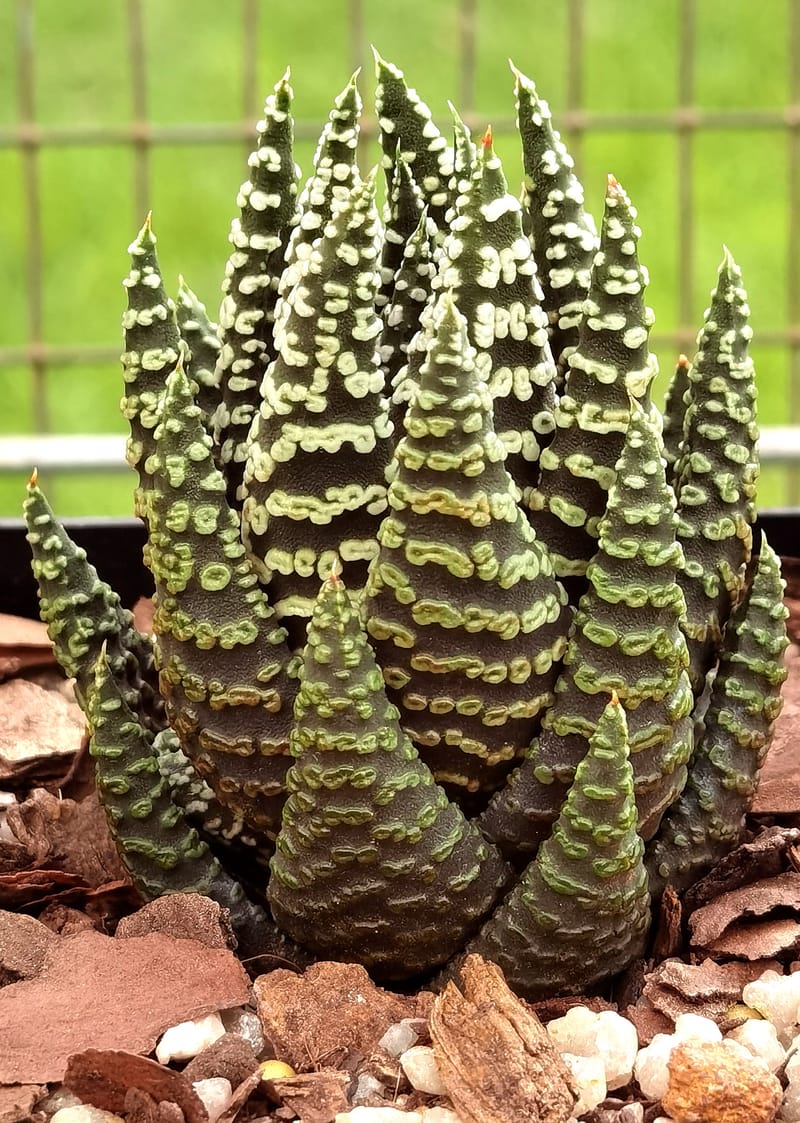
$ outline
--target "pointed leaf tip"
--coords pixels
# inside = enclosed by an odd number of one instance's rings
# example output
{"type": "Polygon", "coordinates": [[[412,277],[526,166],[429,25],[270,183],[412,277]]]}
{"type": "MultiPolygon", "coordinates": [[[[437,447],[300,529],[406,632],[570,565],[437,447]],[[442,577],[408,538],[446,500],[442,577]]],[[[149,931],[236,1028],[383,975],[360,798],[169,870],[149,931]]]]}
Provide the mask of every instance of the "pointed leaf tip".
{"type": "Polygon", "coordinates": [[[687,371],[691,365],[691,361],[685,354],[681,353],[678,358],[677,365],[687,371]]]}
{"type": "Polygon", "coordinates": [[[484,152],[492,148],[493,143],[493,137],[491,125],[488,125],[484,133],[481,141],[484,152]]]}
{"type": "Polygon", "coordinates": [[[37,486],[38,480],[38,467],[34,467],[31,472],[27,485],[28,489],[32,489],[37,486]]]}

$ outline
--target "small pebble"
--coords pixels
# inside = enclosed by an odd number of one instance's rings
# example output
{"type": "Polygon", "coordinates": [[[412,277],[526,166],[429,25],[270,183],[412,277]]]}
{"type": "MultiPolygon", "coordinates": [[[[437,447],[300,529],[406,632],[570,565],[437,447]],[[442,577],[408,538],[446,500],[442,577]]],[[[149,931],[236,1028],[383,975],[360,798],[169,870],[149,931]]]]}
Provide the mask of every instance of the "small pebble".
{"type": "Polygon", "coordinates": [[[255,1012],[241,1007],[237,1007],[228,1010],[222,1011],[220,1015],[227,1031],[239,1035],[249,1042],[256,1054],[260,1057],[264,1052],[266,1045],[260,1019],[255,1012]]]}
{"type": "Polygon", "coordinates": [[[569,1053],[562,1053],[561,1057],[572,1075],[579,1097],[578,1101],[573,1108],[571,1118],[576,1119],[598,1106],[607,1097],[607,1089],[605,1077],[605,1069],[602,1059],[598,1056],[581,1056],[569,1053]]]}
{"type": "Polygon", "coordinates": [[[770,1071],[775,1072],[784,1062],[786,1055],[786,1051],[778,1039],[776,1028],[770,1021],[751,1019],[731,1030],[726,1036],[727,1040],[735,1040],[745,1047],[754,1055],[763,1059],[770,1071]]]}
{"type": "Polygon", "coordinates": [[[415,1044],[418,1035],[406,1019],[390,1026],[377,1044],[392,1057],[398,1057],[415,1044]]]}
{"type": "Polygon", "coordinates": [[[389,1106],[383,1107],[356,1106],[347,1112],[339,1113],[335,1116],[335,1123],[423,1123],[423,1116],[418,1112],[405,1112],[397,1108],[389,1106]]]}
{"type": "Polygon", "coordinates": [[[399,1060],[401,1066],[412,1087],[418,1091],[434,1095],[447,1095],[447,1090],[442,1081],[435,1058],[433,1048],[429,1046],[413,1046],[400,1055],[399,1060]]]}
{"type": "Polygon", "coordinates": [[[213,1077],[194,1082],[192,1086],[206,1108],[209,1123],[216,1123],[228,1106],[232,1095],[232,1085],[227,1079],[220,1077],[213,1077]]]}
{"type": "Polygon", "coordinates": [[[434,1107],[424,1107],[420,1109],[420,1113],[423,1123],[462,1123],[461,1117],[453,1110],[442,1106],[436,1106],[434,1107]]]}
{"type": "Polygon", "coordinates": [[[80,1098],[63,1086],[58,1088],[37,1102],[36,1111],[42,1113],[49,1118],[56,1114],[60,1109],[70,1107],[82,1105],[80,1098]]]}
{"type": "Polygon", "coordinates": [[[587,1057],[600,1056],[604,1065],[607,1090],[614,1090],[624,1086],[630,1081],[638,1048],[638,1037],[635,1026],[627,1019],[613,1011],[593,1012],[583,1005],[571,1007],[563,1017],[552,1020],[547,1026],[547,1031],[559,1052],[587,1057]]]}
{"type": "Polygon", "coordinates": [[[272,1059],[261,1062],[259,1067],[261,1075],[261,1080],[265,1082],[272,1080],[290,1078],[296,1075],[295,1071],[291,1066],[284,1062],[272,1059]]]}
{"type": "Polygon", "coordinates": [[[785,1072],[788,1084],[784,1097],[781,1113],[781,1120],[785,1123],[800,1123],[800,1052],[796,1052],[791,1056],[786,1064],[785,1072]]]}
{"type": "Polygon", "coordinates": [[[662,1098],[668,1088],[668,1071],[667,1066],[670,1054],[676,1043],[673,1034],[655,1034],[649,1045],[639,1050],[634,1065],[633,1074],[643,1094],[648,1099],[657,1101],[662,1098]]]}
{"type": "Polygon", "coordinates": [[[775,1026],[780,1040],[786,1045],[793,1034],[797,1021],[800,1002],[800,973],[781,975],[772,970],[767,970],[756,980],[745,985],[742,994],[743,1002],[757,1010],[775,1026]]]}
{"type": "Polygon", "coordinates": [[[164,1032],[156,1047],[156,1057],[160,1064],[167,1064],[173,1060],[187,1060],[194,1057],[215,1041],[225,1034],[225,1027],[218,1013],[213,1013],[203,1018],[177,1024],[164,1032]]]}
{"type": "Polygon", "coordinates": [[[670,1057],[668,1087],[663,1097],[663,1107],[677,1123],[772,1123],[781,1104],[782,1096],[781,1085],[759,1058],[754,1058],[741,1046],[734,1050],[722,1043],[687,1040],[677,1044],[670,1057]]]}
{"type": "Polygon", "coordinates": [[[722,1034],[717,1024],[711,1019],[703,1016],[690,1013],[685,1013],[678,1016],[675,1023],[674,1037],[679,1041],[691,1040],[719,1043],[722,1039],[722,1034]]]}
{"type": "Polygon", "coordinates": [[[372,1074],[365,1072],[358,1076],[355,1087],[351,1095],[351,1101],[354,1106],[367,1105],[374,1100],[384,1100],[386,1096],[386,1090],[383,1084],[372,1074]]]}
{"type": "Polygon", "coordinates": [[[49,1123],[99,1123],[125,1123],[120,1116],[109,1111],[103,1110],[88,1104],[80,1104],[61,1108],[55,1112],[49,1123]]]}

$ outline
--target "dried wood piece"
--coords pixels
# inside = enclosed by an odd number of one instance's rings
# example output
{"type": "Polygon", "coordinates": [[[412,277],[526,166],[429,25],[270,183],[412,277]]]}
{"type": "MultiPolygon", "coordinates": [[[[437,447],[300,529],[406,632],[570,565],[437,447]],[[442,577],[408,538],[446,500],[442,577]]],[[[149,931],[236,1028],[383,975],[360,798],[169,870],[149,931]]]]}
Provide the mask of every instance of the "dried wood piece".
{"type": "Polygon", "coordinates": [[[458,1114],[467,1123],[504,1123],[511,1118],[520,1123],[564,1123],[572,1113],[576,1097],[570,1074],[538,1017],[511,993],[499,968],[474,954],[466,958],[460,970],[464,994],[450,981],[434,1003],[430,1020],[433,1045],[440,1074],[458,1114]]]}

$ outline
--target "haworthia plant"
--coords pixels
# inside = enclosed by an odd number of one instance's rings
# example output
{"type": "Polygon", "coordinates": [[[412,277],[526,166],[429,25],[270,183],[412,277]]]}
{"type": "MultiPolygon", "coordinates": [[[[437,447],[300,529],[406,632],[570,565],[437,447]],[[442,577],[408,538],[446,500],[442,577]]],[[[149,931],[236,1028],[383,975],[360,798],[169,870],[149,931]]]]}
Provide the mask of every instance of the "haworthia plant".
{"type": "Polygon", "coordinates": [[[124,342],[125,349],[122,356],[124,390],[121,405],[123,415],[129,423],[130,431],[126,446],[126,457],[129,465],[137,471],[139,484],[135,492],[135,510],[142,518],[147,518],[147,494],[151,483],[145,462],[154,449],[153,433],[158,419],[159,404],[166,378],[176,363],[181,347],[174,302],[168,297],[160,271],[156,250],[156,241],[149,213],[138,235],[128,248],[131,258],[131,268],[123,283],[127,292],[128,306],[123,316],[124,342]]]}
{"type": "Polygon", "coordinates": [[[688,404],[687,395],[690,390],[689,372],[692,365],[685,355],[680,355],[667,390],[663,415],[663,428],[664,454],[667,465],[667,477],[671,486],[676,487],[675,471],[681,456],[683,448],[684,425],[688,404]]]}
{"type": "Polygon", "coordinates": [[[763,537],[758,555],[754,557],[749,587],[728,620],[707,710],[696,736],[697,742],[686,785],[679,798],[668,811],[648,856],[652,892],[659,892],[667,882],[680,892],[693,883],[740,840],[745,814],[757,791],[759,774],[783,703],[779,692],[788,672],[782,657],[788,643],[786,624],[788,610],[782,601],[785,586],[780,576],[780,563],[763,537]]]}
{"type": "Polygon", "coordinates": [[[367,626],[393,700],[401,710],[402,722],[440,782],[472,792],[497,788],[536,730],[542,712],[551,702],[558,661],[564,653],[569,618],[564,593],[552,574],[550,562],[517,504],[517,491],[504,465],[505,450],[492,425],[492,404],[488,388],[479,378],[465,320],[447,292],[437,304],[434,333],[421,374],[420,385],[405,420],[406,433],[397,446],[389,495],[390,511],[379,531],[380,551],[370,571],[367,593],[367,626]]]}
{"type": "Polygon", "coordinates": [[[390,197],[384,207],[384,235],[380,263],[381,282],[376,304],[379,309],[390,303],[393,297],[396,273],[402,264],[407,243],[419,224],[426,207],[425,201],[408,165],[399,152],[390,197]]]}
{"type": "Polygon", "coordinates": [[[150,534],[145,556],[156,582],[155,628],[160,652],[160,682],[170,720],[182,747],[223,803],[244,814],[267,837],[277,829],[283,797],[292,703],[296,688],[285,634],[257,583],[256,575],[240,538],[240,517],[225,501],[225,478],[214,464],[211,439],[206,432],[181,362],[168,378],[156,434],[156,450],[148,462],[153,479],[150,534]]]}
{"type": "Polygon", "coordinates": [[[397,153],[407,164],[427,203],[430,216],[439,228],[443,229],[446,210],[450,201],[448,188],[452,170],[447,150],[447,142],[432,119],[431,111],[414,89],[407,86],[403,72],[394,64],[383,59],[373,46],[376,71],[375,109],[381,132],[383,163],[389,191],[393,188],[397,153]]]}
{"type": "Polygon", "coordinates": [[[437,784],[400,727],[399,712],[389,701],[356,606],[334,574],[324,582],[310,623],[291,744],[294,763],[288,774],[289,795],[272,865],[269,900],[279,925],[322,956],[348,957],[367,965],[379,978],[402,979],[433,969],[458,951],[490,910],[511,871],[437,784]]]}
{"type": "Polygon", "coordinates": [[[683,450],[675,470],[679,517],[678,533],[687,561],[682,580],[687,606],[686,632],[690,654],[690,673],[695,694],[702,692],[707,672],[713,664],[727,617],[742,593],[744,567],[750,556],[759,464],[756,448],[758,437],[755,373],[748,346],[753,333],[749,325],[749,308],[740,270],[726,248],[698,342],[698,351],[689,374],[688,406],[684,426],[683,450]]]}
{"type": "Polygon", "coordinates": [[[89,705],[90,751],[95,763],[98,795],[106,810],[122,861],[136,888],[149,900],[164,894],[190,892],[208,895],[229,911],[232,926],[248,951],[263,950],[268,940],[273,941],[274,926],[266,910],[248,900],[240,884],[223,870],[197,832],[185,822],[181,809],[171,801],[168,782],[161,774],[151,738],[123,699],[103,650],[97,661],[95,684],[89,705]]]}
{"type": "Polygon", "coordinates": [[[523,493],[536,482],[541,447],[549,441],[553,429],[556,371],[547,337],[547,318],[541,306],[542,294],[529,241],[522,231],[520,202],[508,192],[501,162],[494,151],[491,130],[486,130],[466,192],[460,196],[439,263],[439,283],[451,291],[467,321],[470,341],[476,350],[476,363],[479,375],[488,385],[493,398],[494,426],[507,451],[506,467],[523,493]]]}
{"type": "Polygon", "coordinates": [[[85,550],[74,543],[56,517],[41,488],[35,471],[29,481],[23,511],[27,526],[27,539],[31,548],[33,573],[37,582],[41,617],[46,624],[56,658],[66,674],[74,678],[76,698],[86,713],[94,683],[94,666],[102,648],[114,679],[125,701],[150,730],[156,731],[166,724],[163,702],[158,693],[153,647],[150,637],[136,630],[132,615],[121,603],[119,597],[99,575],[87,558],[85,550]]]}
{"type": "Polygon", "coordinates": [[[286,295],[301,277],[313,245],[323,234],[337,206],[347,202],[352,190],[360,180],[357,158],[362,102],[356,85],[357,71],[336,99],[318,143],[313,162],[315,167],[298,198],[298,221],[292,231],[286,253],[286,265],[278,288],[281,295],[286,295]]]}
{"type": "Polygon", "coordinates": [[[592,733],[587,754],[580,763],[567,799],[550,835],[507,898],[468,948],[501,965],[509,984],[526,997],[535,1000],[554,993],[583,993],[604,979],[618,973],[643,952],[648,932],[650,903],[643,842],[636,829],[637,819],[624,706],[612,695],[592,733]]]}
{"type": "MultiPolygon", "coordinates": [[[[532,999],[600,985],[642,951],[648,928],[648,889],[686,885],[736,840],[777,715],[785,623],[777,561],[766,546],[749,558],[758,460],[746,300],[738,272],[727,252],[692,370],[681,358],[668,399],[664,443],[649,392],[654,370],[634,208],[615,179],[608,180],[600,247],[572,163],[532,82],[515,71],[526,184],[522,204],[509,194],[488,134],[479,153],[456,111],[451,148],[398,68],[377,56],[377,110],[388,190],[388,235],[377,217],[374,176],[362,179],[356,160],[361,104],[354,76],[322,131],[311,176],[296,200],[287,74],[271,96],[239,207],[218,334],[189,289],[179,290],[179,326],[159,273],[149,221],[134,243],[126,328],[124,408],[157,591],[156,647],[141,636],[34,493],[27,503],[42,609],[84,704],[95,706],[97,765],[121,839],[148,839],[166,855],[180,850],[185,886],[214,890],[218,859],[310,954],[358,958],[384,979],[407,980],[436,968],[450,974],[470,937],[532,999]],[[499,851],[524,874],[493,916],[492,902],[509,873],[499,851]],[[161,698],[153,693],[153,656],[159,658],[161,698]],[[694,730],[699,740],[681,797],[694,730]],[[94,667],[104,639],[109,667],[94,667]],[[217,392],[213,432],[204,424],[217,392]]],[[[162,874],[139,879],[148,895],[161,891],[162,874]]],[[[265,924],[258,939],[274,951],[275,929],[265,924]]]]}
{"type": "Polygon", "coordinates": [[[239,491],[247,453],[247,439],[254,414],[258,410],[260,385],[267,366],[275,354],[272,332],[280,278],[292,226],[296,223],[298,169],[294,163],[292,106],[293,96],[288,69],[266,101],[263,118],[258,124],[257,144],[249,159],[250,177],[241,185],[237,199],[240,214],[232,223],[229,239],[232,249],[226,266],[220,315],[220,351],[215,374],[222,396],[214,417],[214,437],[219,449],[220,462],[226,467],[228,501],[240,507],[239,491]]]}
{"type": "Polygon", "coordinates": [[[541,478],[530,499],[534,526],[549,548],[559,577],[582,577],[596,547],[599,521],[605,510],[608,491],[614,479],[614,467],[623,447],[630,411],[631,396],[649,406],[649,388],[658,366],[648,347],[649,331],[653,321],[652,311],[644,304],[644,292],[649,275],[638,260],[637,246],[641,231],[635,222],[637,212],[617,180],[609,175],[599,251],[596,256],[576,349],[570,354],[567,384],[555,412],[554,439],[540,457],[541,478]]]}
{"type": "Polygon", "coordinates": [[[562,379],[566,375],[568,358],[577,345],[583,313],[583,302],[589,294],[591,268],[598,243],[595,221],[584,209],[584,191],[574,172],[574,163],[552,122],[549,106],[538,94],[534,83],[512,65],[515,81],[517,123],[521,138],[524,173],[524,197],[543,290],[543,306],[550,320],[551,345],[562,379]]]}
{"type": "Polygon", "coordinates": [[[666,482],[660,435],[640,405],[634,403],[625,443],[600,527],[599,547],[588,568],[589,588],[579,602],[563,670],[541,730],[518,772],[493,801],[482,820],[483,830],[509,850],[531,851],[547,836],[591,739],[610,692],[615,691],[628,714],[628,731],[641,835],[652,838],[663,813],[682,788],[692,747],[692,693],[688,675],[688,654],[681,628],[685,605],[679,580],[684,558],[676,536],[675,498],[666,482]]]}
{"type": "Polygon", "coordinates": [[[278,356],[265,379],[263,404],[252,434],[245,483],[246,497],[243,510],[245,539],[276,613],[288,628],[293,649],[301,647],[320,581],[335,567],[340,567],[354,591],[364,586],[368,564],[377,552],[376,530],[387,505],[385,471],[391,452],[391,430],[378,349],[381,322],[376,312],[380,227],[374,196],[374,176],[352,191],[313,249],[302,279],[290,292],[276,338],[278,356]]]}
{"type": "Polygon", "coordinates": [[[385,374],[387,392],[391,390],[390,416],[395,441],[403,434],[403,422],[408,402],[415,392],[418,375],[424,356],[424,332],[420,335],[418,350],[412,355],[412,346],[419,329],[419,321],[431,297],[436,268],[434,261],[434,241],[435,229],[424,210],[416,228],[407,241],[403,253],[403,259],[394,279],[392,299],[384,314],[379,349],[381,364],[385,374]]]}
{"type": "Polygon", "coordinates": [[[181,338],[185,345],[185,365],[187,373],[196,387],[195,400],[202,412],[206,427],[210,429],[212,416],[220,400],[220,373],[218,362],[221,346],[218,334],[218,325],[209,319],[206,308],[181,276],[179,280],[176,308],[176,315],[181,338]]]}

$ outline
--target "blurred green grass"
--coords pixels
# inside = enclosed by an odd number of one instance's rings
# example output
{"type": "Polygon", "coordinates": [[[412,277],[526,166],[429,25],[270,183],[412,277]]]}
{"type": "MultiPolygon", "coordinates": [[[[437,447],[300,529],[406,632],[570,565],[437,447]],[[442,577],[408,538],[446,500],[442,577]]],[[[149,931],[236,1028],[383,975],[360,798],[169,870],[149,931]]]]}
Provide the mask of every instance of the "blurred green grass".
{"type": "MultiPolygon", "coordinates": [[[[741,264],[751,300],[762,424],[788,424],[790,391],[787,349],[759,344],[759,333],[786,327],[787,142],[782,130],[698,130],[694,143],[694,252],[691,306],[698,327],[725,241],[741,264]]],[[[126,250],[142,219],[134,204],[134,159],[129,147],[43,147],[40,162],[44,257],[44,339],[50,344],[119,344],[126,250]]],[[[131,84],[125,4],[98,0],[33,0],[36,120],[47,126],[118,125],[131,121],[131,84]]],[[[240,4],[205,0],[143,0],[149,117],[158,124],[233,121],[241,119],[243,32],[240,4]]],[[[164,276],[174,283],[180,271],[215,315],[237,187],[246,173],[244,149],[239,143],[152,148],[150,166],[151,202],[164,276]]],[[[586,40],[582,70],[582,103],[592,111],[640,112],[672,109],[678,102],[678,4],[672,0],[585,0],[586,40]]],[[[641,256],[651,272],[650,296],[659,336],[674,330],[678,322],[678,140],[667,132],[591,133],[582,140],[581,167],[589,208],[599,217],[606,172],[614,171],[638,206],[642,229],[641,256]]],[[[706,108],[781,107],[789,101],[788,0],[705,0],[696,7],[696,102],[706,108]]],[[[535,80],[557,115],[567,99],[568,5],[562,0],[480,0],[476,44],[476,106],[484,122],[514,114],[507,56],[535,80]]],[[[349,77],[352,49],[347,0],[299,0],[291,6],[265,2],[258,21],[257,80],[263,95],[291,63],[296,117],[323,125],[333,98],[349,77]]],[[[454,0],[407,0],[395,5],[363,0],[363,38],[403,68],[445,129],[449,122],[446,99],[459,100],[458,5],[454,0]]],[[[124,432],[117,408],[121,382],[118,364],[55,366],[45,375],[44,390],[52,430],[60,432],[124,432]]],[[[0,346],[23,345],[27,340],[25,208],[21,154],[0,149],[3,205],[0,209],[0,346]]],[[[131,513],[131,477],[88,474],[45,481],[63,515],[131,513]]],[[[32,379],[24,367],[0,367],[0,433],[31,433],[34,429],[32,379]]],[[[0,124],[15,124],[14,4],[0,4],[0,124]]],[[[760,499],[764,506],[789,502],[788,473],[772,467],[763,474],[760,499]]],[[[517,136],[498,132],[495,139],[513,191],[521,175],[517,136]]],[[[23,476],[0,476],[0,515],[17,515],[24,486],[23,476]]],[[[676,360],[672,349],[661,349],[658,396],[676,360]]],[[[367,108],[372,106],[374,79],[367,60],[359,83],[367,108]]],[[[307,175],[314,145],[298,144],[298,160],[307,175]]]]}

